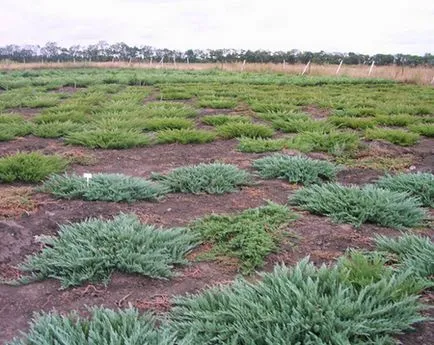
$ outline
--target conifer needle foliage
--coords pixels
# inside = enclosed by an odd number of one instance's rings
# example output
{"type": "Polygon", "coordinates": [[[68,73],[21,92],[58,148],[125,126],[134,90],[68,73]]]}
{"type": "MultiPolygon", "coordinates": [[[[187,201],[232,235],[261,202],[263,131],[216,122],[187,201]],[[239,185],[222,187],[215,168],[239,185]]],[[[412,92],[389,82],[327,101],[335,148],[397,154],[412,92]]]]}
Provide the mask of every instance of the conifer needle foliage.
{"type": "Polygon", "coordinates": [[[388,175],[380,179],[377,183],[378,186],[382,188],[400,192],[406,192],[410,194],[415,197],[419,198],[424,206],[434,207],[434,175],[430,173],[421,173],[420,172],[413,174],[399,174],[394,176],[388,175]]]}
{"type": "Polygon", "coordinates": [[[52,173],[56,173],[60,172],[66,168],[68,161],[61,157],[53,155],[44,155],[37,152],[32,152],[30,153],[19,153],[12,155],[5,156],[0,159],[0,182],[4,183],[17,181],[28,182],[39,182],[52,173]]]}
{"type": "Polygon", "coordinates": [[[324,181],[333,181],[336,177],[338,169],[335,165],[327,161],[311,159],[307,157],[276,154],[277,155],[268,156],[254,161],[253,167],[257,169],[262,177],[268,179],[277,178],[286,180],[292,183],[300,183],[306,185],[316,183],[320,183],[324,181]]]}
{"type": "Polygon", "coordinates": [[[251,184],[251,176],[245,171],[231,164],[215,163],[210,164],[202,164],[177,168],[173,170],[166,175],[157,174],[157,173],[152,174],[152,179],[158,181],[172,192],[193,193],[198,193],[221,194],[236,191],[237,187],[251,184]]]}
{"type": "Polygon", "coordinates": [[[394,258],[400,270],[410,269],[413,273],[422,278],[431,280],[431,286],[434,286],[433,276],[434,278],[434,243],[427,237],[411,234],[407,234],[395,239],[382,236],[377,236],[375,241],[377,250],[386,252],[394,255],[394,258]]]}
{"type": "Polygon", "coordinates": [[[108,282],[112,273],[116,271],[139,274],[154,278],[167,278],[172,276],[172,268],[174,264],[186,264],[184,257],[197,243],[196,237],[185,229],[179,228],[164,230],[158,229],[151,225],[141,224],[138,218],[134,215],[122,214],[109,221],[98,219],[89,219],[85,221],[68,225],[62,225],[57,237],[45,237],[41,240],[47,245],[42,251],[27,258],[20,268],[23,272],[30,272],[32,276],[22,278],[23,282],[35,279],[54,278],[59,279],[63,287],[75,286],[87,282],[108,282]]]}
{"type": "Polygon", "coordinates": [[[397,300],[395,292],[402,287],[403,281],[409,277],[401,274],[382,278],[363,287],[353,285],[344,278],[342,270],[338,267],[316,267],[305,259],[292,268],[276,266],[274,272],[263,274],[263,279],[258,283],[250,283],[243,279],[238,280],[232,286],[209,289],[198,295],[182,297],[175,300],[175,306],[172,310],[170,327],[177,332],[179,338],[190,337],[191,344],[237,344],[284,345],[293,344],[316,345],[364,345],[393,344],[390,335],[410,329],[413,323],[423,320],[418,312],[423,308],[414,295],[401,295],[397,300]]]}
{"type": "Polygon", "coordinates": [[[150,144],[150,138],[136,130],[127,130],[115,128],[110,129],[91,129],[80,132],[71,133],[64,139],[67,144],[86,146],[91,148],[114,149],[122,149],[140,146],[144,146],[150,144]]]}
{"type": "Polygon", "coordinates": [[[269,205],[247,210],[237,215],[211,215],[197,221],[193,224],[192,229],[200,233],[203,240],[214,244],[213,252],[217,255],[234,257],[239,260],[243,273],[249,273],[254,269],[262,266],[266,256],[277,249],[278,243],[282,238],[282,227],[291,221],[296,219],[296,215],[285,206],[272,203],[267,204],[269,205]]]}
{"type": "Polygon", "coordinates": [[[160,331],[156,325],[157,321],[155,317],[149,314],[140,315],[138,311],[132,308],[117,311],[101,308],[93,308],[89,319],[81,318],[77,313],[73,312],[67,315],[61,315],[53,313],[44,313],[36,314],[33,320],[28,333],[21,338],[14,339],[9,345],[50,345],[54,344],[83,345],[99,344],[112,345],[174,345],[183,344],[174,341],[174,336],[164,331],[160,331]]]}
{"type": "Polygon", "coordinates": [[[42,185],[41,191],[50,193],[59,198],[70,199],[80,199],[92,201],[107,201],[122,202],[120,201],[133,202],[139,200],[144,200],[155,201],[161,199],[166,192],[165,188],[159,185],[144,179],[137,177],[128,176],[121,174],[106,174],[100,173],[93,176],[88,183],[85,178],[75,175],[53,175],[42,185]]]}
{"type": "Polygon", "coordinates": [[[387,227],[398,228],[415,227],[421,225],[425,217],[425,213],[418,200],[403,192],[396,192],[378,188],[372,185],[368,185],[362,188],[355,186],[346,187],[338,184],[329,183],[321,185],[314,185],[298,190],[291,201],[305,209],[313,213],[329,216],[335,221],[341,223],[350,223],[357,227],[364,223],[372,223],[387,227]]]}

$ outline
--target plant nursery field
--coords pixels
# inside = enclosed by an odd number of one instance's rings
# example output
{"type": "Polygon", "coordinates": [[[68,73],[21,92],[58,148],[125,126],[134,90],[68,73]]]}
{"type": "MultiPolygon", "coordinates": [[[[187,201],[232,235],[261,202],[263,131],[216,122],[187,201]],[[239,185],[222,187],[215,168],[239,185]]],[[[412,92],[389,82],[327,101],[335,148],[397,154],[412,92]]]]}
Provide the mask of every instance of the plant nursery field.
{"type": "Polygon", "coordinates": [[[350,345],[433,344],[434,232],[434,88],[379,79],[359,79],[344,77],[293,76],[271,73],[145,69],[46,69],[0,72],[0,342],[6,344],[67,344],[184,345],[188,344],[275,345],[350,345]]]}

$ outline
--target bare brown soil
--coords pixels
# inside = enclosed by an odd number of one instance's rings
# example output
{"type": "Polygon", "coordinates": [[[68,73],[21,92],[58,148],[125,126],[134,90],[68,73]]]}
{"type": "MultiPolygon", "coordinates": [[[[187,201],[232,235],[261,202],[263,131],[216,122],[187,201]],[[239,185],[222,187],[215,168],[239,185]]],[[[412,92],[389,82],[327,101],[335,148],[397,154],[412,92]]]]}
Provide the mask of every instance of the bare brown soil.
{"type": "Polygon", "coordinates": [[[30,119],[39,114],[41,110],[36,108],[28,108],[25,107],[21,108],[10,108],[8,109],[8,113],[19,115],[21,115],[26,119],[30,119]]]}
{"type": "MultiPolygon", "coordinates": [[[[183,226],[195,219],[210,213],[224,213],[235,212],[261,205],[267,200],[284,203],[297,187],[280,180],[258,181],[255,185],[243,188],[238,192],[218,196],[212,195],[171,194],[158,203],[140,202],[131,204],[123,203],[93,202],[56,200],[48,195],[36,193],[31,198],[38,207],[34,212],[9,217],[0,221],[0,279],[13,279],[19,276],[16,266],[29,255],[41,249],[41,245],[34,237],[40,235],[55,235],[59,224],[80,221],[88,217],[110,218],[121,212],[136,212],[142,221],[166,227],[183,226]]],[[[211,285],[231,282],[238,273],[236,266],[231,260],[222,259],[212,262],[197,262],[193,260],[200,252],[208,250],[206,245],[200,247],[190,255],[192,265],[176,268],[176,277],[170,280],[156,280],[139,276],[116,273],[108,285],[88,285],[62,290],[58,281],[48,280],[20,286],[0,285],[0,343],[11,339],[21,330],[25,331],[34,312],[54,310],[66,313],[74,309],[84,313],[85,306],[100,305],[115,308],[131,304],[142,310],[153,310],[162,314],[170,309],[173,296],[196,292],[211,285]]],[[[174,144],[124,150],[95,150],[64,146],[61,140],[43,139],[30,136],[1,144],[0,155],[21,151],[39,150],[44,153],[71,154],[95,157],[95,163],[87,166],[74,164],[69,168],[69,172],[117,172],[136,176],[149,177],[152,172],[165,172],[183,165],[220,161],[233,164],[253,172],[251,165],[252,160],[267,154],[245,154],[236,151],[237,140],[221,141],[199,145],[180,145],[174,144]]],[[[288,225],[287,231],[290,239],[275,253],[268,257],[264,269],[268,271],[277,263],[293,264],[308,254],[315,263],[329,263],[350,247],[367,248],[372,246],[371,237],[375,234],[400,235],[397,231],[368,224],[356,229],[349,225],[332,223],[328,218],[315,216],[305,212],[298,211],[301,217],[288,225]]],[[[383,172],[371,169],[346,169],[339,174],[339,182],[361,184],[374,181],[383,172]]],[[[404,345],[432,344],[434,340],[432,324],[425,323],[417,327],[416,332],[399,337],[404,345]]],[[[433,169],[432,159],[433,140],[426,139],[415,147],[407,149],[421,167],[433,169]]],[[[425,230],[427,234],[434,235],[434,230],[425,230]]],[[[395,155],[403,154],[400,148],[395,155]]]]}

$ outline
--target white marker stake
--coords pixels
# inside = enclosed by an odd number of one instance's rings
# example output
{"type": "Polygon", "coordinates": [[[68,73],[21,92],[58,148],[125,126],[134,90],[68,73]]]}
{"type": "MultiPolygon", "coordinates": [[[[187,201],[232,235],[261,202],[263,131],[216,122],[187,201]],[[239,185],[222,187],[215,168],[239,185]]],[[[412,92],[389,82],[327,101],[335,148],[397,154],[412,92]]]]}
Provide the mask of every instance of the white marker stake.
{"type": "Polygon", "coordinates": [[[369,70],[368,76],[370,76],[372,72],[374,67],[375,61],[373,61],[369,70]]]}
{"type": "Polygon", "coordinates": [[[175,68],[176,66],[176,58],[177,57],[173,56],[173,61],[175,68]]]}
{"type": "Polygon", "coordinates": [[[149,64],[152,65],[153,58],[151,56],[149,64]]]}
{"type": "Polygon", "coordinates": [[[246,60],[244,60],[242,64],[241,70],[244,71],[245,66],[246,62],[246,60]]]}
{"type": "Polygon", "coordinates": [[[92,173],[85,173],[84,172],[83,177],[86,178],[87,182],[87,186],[89,186],[89,182],[92,177],[93,177],[92,173]]]}
{"type": "Polygon", "coordinates": [[[434,75],[433,77],[430,84],[434,84],[434,75]]]}
{"type": "Polygon", "coordinates": [[[341,59],[340,63],[336,71],[336,75],[338,75],[342,66],[343,62],[343,59],[341,59]]]}
{"type": "Polygon", "coordinates": [[[311,61],[309,61],[306,65],[301,75],[304,75],[308,69],[310,65],[311,61]]]}
{"type": "Polygon", "coordinates": [[[283,60],[283,69],[286,69],[286,62],[287,61],[283,60]]]}

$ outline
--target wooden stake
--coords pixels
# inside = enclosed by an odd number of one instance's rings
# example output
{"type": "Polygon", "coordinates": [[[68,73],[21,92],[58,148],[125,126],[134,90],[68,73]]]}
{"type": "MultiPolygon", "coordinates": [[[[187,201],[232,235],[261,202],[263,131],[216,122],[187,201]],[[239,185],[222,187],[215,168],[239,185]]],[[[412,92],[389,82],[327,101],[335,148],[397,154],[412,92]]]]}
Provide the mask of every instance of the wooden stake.
{"type": "Polygon", "coordinates": [[[174,54],[173,58],[173,62],[175,67],[176,67],[176,57],[174,54]]]}
{"type": "Polygon", "coordinates": [[[149,63],[152,67],[153,57],[150,57],[150,62],[149,63]]]}
{"type": "Polygon", "coordinates": [[[286,62],[287,61],[283,60],[283,69],[286,69],[286,62]]]}
{"type": "Polygon", "coordinates": [[[246,60],[243,60],[242,67],[241,66],[241,71],[244,71],[245,66],[246,62],[246,60]]]}
{"type": "Polygon", "coordinates": [[[368,73],[368,76],[370,76],[373,70],[375,63],[375,61],[372,61],[372,63],[368,73]]]}
{"type": "Polygon", "coordinates": [[[309,60],[304,69],[301,75],[304,75],[310,66],[311,61],[309,60]]]}
{"type": "Polygon", "coordinates": [[[341,59],[340,63],[336,71],[336,75],[338,75],[342,66],[343,62],[343,59],[341,59]]]}

